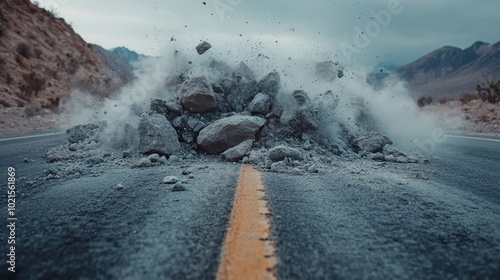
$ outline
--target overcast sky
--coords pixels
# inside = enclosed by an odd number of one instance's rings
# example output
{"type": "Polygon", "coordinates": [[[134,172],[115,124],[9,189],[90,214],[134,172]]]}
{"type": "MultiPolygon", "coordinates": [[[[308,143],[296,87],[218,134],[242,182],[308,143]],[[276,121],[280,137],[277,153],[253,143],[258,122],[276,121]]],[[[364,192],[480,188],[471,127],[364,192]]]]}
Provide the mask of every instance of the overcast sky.
{"type": "Polygon", "coordinates": [[[431,51],[446,45],[464,48],[479,40],[491,43],[500,42],[500,31],[499,0],[401,0],[398,6],[396,0],[368,0],[362,1],[340,0],[194,0],[175,1],[171,0],[129,0],[113,1],[91,0],[38,0],[41,6],[55,10],[88,42],[98,44],[106,48],[125,46],[135,51],[149,55],[159,55],[167,48],[171,37],[194,44],[200,40],[207,40],[214,45],[223,44],[234,47],[240,44],[274,44],[274,48],[282,48],[284,54],[300,58],[312,52],[337,53],[347,54],[352,61],[364,64],[384,62],[401,65],[410,62],[431,51]],[[377,21],[372,11],[384,16],[377,21]],[[369,45],[359,36],[369,36],[369,45]]]}

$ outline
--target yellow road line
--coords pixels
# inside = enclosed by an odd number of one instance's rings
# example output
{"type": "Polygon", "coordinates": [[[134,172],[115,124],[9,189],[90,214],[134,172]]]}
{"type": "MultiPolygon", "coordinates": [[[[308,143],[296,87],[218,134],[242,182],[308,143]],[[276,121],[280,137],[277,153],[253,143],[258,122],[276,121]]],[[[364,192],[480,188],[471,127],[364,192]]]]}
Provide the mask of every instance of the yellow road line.
{"type": "Polygon", "coordinates": [[[261,173],[249,165],[243,165],[240,172],[239,180],[227,234],[225,240],[221,261],[219,266],[216,280],[227,280],[264,279],[275,280],[274,271],[277,266],[277,259],[275,255],[276,250],[270,236],[270,222],[268,216],[270,212],[267,203],[264,199],[265,195],[265,190],[262,179],[261,173]]]}

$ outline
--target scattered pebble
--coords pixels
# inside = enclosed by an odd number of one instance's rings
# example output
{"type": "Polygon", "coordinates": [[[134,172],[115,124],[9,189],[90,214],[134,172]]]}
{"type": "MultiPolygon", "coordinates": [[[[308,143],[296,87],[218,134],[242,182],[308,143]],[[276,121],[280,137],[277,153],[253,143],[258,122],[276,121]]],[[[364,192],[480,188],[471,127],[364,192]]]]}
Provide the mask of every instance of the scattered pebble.
{"type": "Polygon", "coordinates": [[[178,182],[180,180],[175,176],[166,176],[165,178],[164,176],[163,183],[166,184],[174,184],[178,182]]]}
{"type": "Polygon", "coordinates": [[[183,191],[187,190],[186,189],[182,182],[178,182],[172,187],[171,191],[174,192],[178,192],[183,191]]]}

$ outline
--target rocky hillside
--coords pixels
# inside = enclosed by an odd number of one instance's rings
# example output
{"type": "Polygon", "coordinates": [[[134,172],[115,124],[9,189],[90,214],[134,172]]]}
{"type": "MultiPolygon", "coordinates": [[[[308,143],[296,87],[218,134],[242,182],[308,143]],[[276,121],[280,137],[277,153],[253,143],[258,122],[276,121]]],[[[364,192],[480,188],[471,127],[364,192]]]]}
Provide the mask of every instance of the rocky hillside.
{"type": "Polygon", "coordinates": [[[123,68],[123,63],[114,63],[120,59],[109,60],[101,50],[94,46],[87,44],[62,18],[58,18],[50,12],[34,5],[29,0],[1,0],[0,5],[0,110],[11,110],[6,114],[13,117],[2,117],[0,129],[3,133],[5,127],[22,125],[20,123],[8,124],[21,109],[25,111],[27,116],[46,115],[55,112],[61,112],[63,102],[70,96],[72,89],[81,88],[96,96],[103,97],[109,96],[129,80],[133,78],[131,68],[123,68]]]}
{"type": "Polygon", "coordinates": [[[463,50],[455,47],[446,46],[431,53],[407,65],[400,68],[396,71],[396,75],[409,83],[415,97],[420,96],[431,96],[435,101],[442,98],[459,99],[465,92],[473,92],[477,84],[488,81],[500,79],[500,42],[493,45],[482,42],[476,42],[471,46],[463,50]]]}

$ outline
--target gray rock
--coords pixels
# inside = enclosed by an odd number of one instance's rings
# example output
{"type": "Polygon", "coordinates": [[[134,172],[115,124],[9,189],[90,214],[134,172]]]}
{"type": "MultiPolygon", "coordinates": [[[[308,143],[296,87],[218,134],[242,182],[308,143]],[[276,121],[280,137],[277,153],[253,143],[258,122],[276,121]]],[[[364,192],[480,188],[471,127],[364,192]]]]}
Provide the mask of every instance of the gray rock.
{"type": "Polygon", "coordinates": [[[126,150],[122,152],[122,158],[127,158],[131,157],[131,152],[130,150],[126,150]]]}
{"type": "Polygon", "coordinates": [[[204,113],[208,112],[213,111],[217,108],[216,98],[212,89],[206,77],[202,76],[203,77],[198,77],[192,78],[184,82],[181,86],[178,93],[180,101],[183,107],[188,111],[194,113],[204,113]]]}
{"type": "Polygon", "coordinates": [[[304,159],[300,151],[296,149],[283,145],[279,145],[269,150],[268,154],[268,158],[274,162],[282,161],[286,158],[288,158],[296,160],[300,160],[304,159]]]}
{"type": "Polygon", "coordinates": [[[172,187],[171,191],[174,192],[178,192],[185,191],[186,189],[183,183],[181,182],[176,182],[174,186],[172,187]]]}
{"type": "Polygon", "coordinates": [[[164,176],[163,183],[166,184],[174,184],[178,182],[180,180],[175,176],[166,176],[165,178],[164,176]]]}
{"type": "Polygon", "coordinates": [[[258,164],[264,161],[267,155],[267,151],[261,151],[252,150],[249,154],[249,162],[252,164],[258,164]]]}
{"type": "Polygon", "coordinates": [[[81,144],[77,143],[74,143],[70,144],[68,148],[70,152],[71,151],[77,151],[83,149],[83,146],[81,144]]]}
{"type": "Polygon", "coordinates": [[[383,147],[383,154],[386,155],[392,155],[396,157],[402,156],[406,157],[406,155],[402,152],[396,148],[391,145],[388,144],[383,147]]]}
{"type": "Polygon", "coordinates": [[[29,163],[30,162],[29,159],[25,158],[23,159],[23,163],[29,163]]]}
{"type": "Polygon", "coordinates": [[[152,98],[150,105],[150,109],[152,113],[160,114],[165,116],[170,120],[174,119],[174,118],[183,114],[183,108],[179,100],[175,99],[163,100],[165,99],[154,98],[153,100],[152,98]]]}
{"type": "Polygon", "coordinates": [[[314,164],[310,166],[309,166],[307,170],[310,173],[319,173],[319,171],[318,167],[314,164]]]}
{"type": "Polygon", "coordinates": [[[267,75],[261,80],[257,83],[259,93],[260,92],[268,95],[272,98],[276,97],[280,89],[281,83],[281,81],[279,73],[275,71],[273,71],[267,75]]]}
{"type": "Polygon", "coordinates": [[[212,48],[211,44],[205,41],[202,42],[196,46],[196,50],[199,55],[201,55],[203,54],[211,48],[212,48]]]}
{"type": "Polygon", "coordinates": [[[124,188],[124,186],[120,183],[116,185],[116,190],[123,190],[124,188]]]}
{"type": "Polygon", "coordinates": [[[187,121],[187,127],[191,130],[196,133],[200,131],[207,126],[207,125],[200,120],[194,117],[189,117],[187,121]]]}
{"type": "Polygon", "coordinates": [[[272,172],[282,173],[286,172],[286,165],[284,161],[278,161],[280,162],[276,162],[272,163],[270,168],[272,172]]]}
{"type": "Polygon", "coordinates": [[[181,147],[179,142],[177,133],[165,116],[158,114],[151,115],[143,114],[139,124],[139,131],[140,137],[138,149],[140,153],[147,154],[156,153],[162,155],[170,155],[178,151],[181,147]]]}
{"type": "Polygon", "coordinates": [[[162,164],[166,164],[168,161],[166,157],[165,156],[161,156],[158,160],[159,163],[162,164]]]}
{"type": "Polygon", "coordinates": [[[374,160],[379,161],[383,161],[385,158],[385,156],[381,153],[372,153],[368,155],[368,158],[374,160]]]}
{"type": "Polygon", "coordinates": [[[141,168],[150,167],[151,165],[151,161],[147,158],[141,158],[132,164],[132,168],[141,168]]]}
{"type": "Polygon", "coordinates": [[[180,158],[179,157],[175,155],[171,155],[169,158],[169,161],[175,162],[180,160],[180,158]]]}
{"type": "Polygon", "coordinates": [[[281,116],[281,123],[290,127],[296,132],[314,131],[318,129],[319,121],[318,110],[312,104],[306,92],[300,90],[296,90],[292,95],[283,107],[283,112],[281,116]]]}
{"type": "Polygon", "coordinates": [[[249,159],[246,155],[242,160],[242,164],[249,164],[250,162],[249,163],[249,159]]]}
{"type": "Polygon", "coordinates": [[[99,131],[99,126],[95,124],[88,124],[84,125],[78,125],[66,130],[66,134],[68,135],[68,139],[69,143],[77,143],[82,142],[88,139],[96,137],[99,131]]]}
{"type": "Polygon", "coordinates": [[[299,168],[293,168],[291,171],[291,175],[298,176],[302,175],[303,173],[301,169],[299,168]]]}
{"type": "Polygon", "coordinates": [[[396,157],[396,162],[399,163],[407,163],[409,162],[407,157],[405,156],[400,156],[396,157]]]}
{"type": "Polygon", "coordinates": [[[265,119],[257,117],[236,115],[217,120],[201,130],[197,138],[197,143],[201,149],[210,154],[218,154],[244,141],[252,139],[256,136],[257,131],[265,124],[265,119]]]}
{"type": "Polygon", "coordinates": [[[244,157],[248,155],[252,148],[253,142],[253,140],[246,140],[234,147],[229,149],[222,153],[222,157],[226,160],[232,162],[236,162],[240,160],[244,157]]]}
{"type": "Polygon", "coordinates": [[[172,124],[174,128],[179,129],[180,129],[186,126],[188,118],[187,116],[183,115],[184,116],[180,116],[173,119],[172,124]]]}
{"type": "Polygon", "coordinates": [[[265,167],[266,169],[270,169],[273,163],[271,160],[266,160],[265,163],[265,167]]]}
{"type": "Polygon", "coordinates": [[[155,153],[151,154],[147,157],[152,163],[158,162],[160,158],[160,155],[155,153]]]}
{"type": "Polygon", "coordinates": [[[271,99],[267,94],[259,93],[258,93],[250,103],[248,106],[248,111],[255,114],[261,114],[265,115],[269,113],[270,112],[272,103],[271,104],[271,99]]]}
{"type": "Polygon", "coordinates": [[[413,156],[409,156],[408,158],[408,162],[411,163],[417,163],[419,162],[418,158],[417,158],[413,156]]]}
{"type": "Polygon", "coordinates": [[[396,157],[395,157],[392,155],[388,155],[384,157],[384,160],[388,162],[396,162],[396,157]]]}
{"type": "Polygon", "coordinates": [[[392,144],[392,142],[388,137],[381,134],[377,132],[371,132],[371,133],[356,139],[353,141],[353,145],[356,150],[361,150],[366,151],[372,153],[381,152],[385,145],[392,144]]]}
{"type": "Polygon", "coordinates": [[[94,157],[87,158],[85,161],[86,164],[89,164],[94,165],[99,164],[104,162],[104,159],[102,157],[98,156],[92,156],[94,157]]]}
{"type": "Polygon", "coordinates": [[[257,83],[254,81],[247,81],[244,79],[239,80],[237,78],[232,81],[228,89],[227,88],[228,93],[225,97],[227,100],[232,111],[237,112],[241,112],[245,109],[255,96],[258,92],[257,87],[257,83]]]}
{"type": "Polygon", "coordinates": [[[63,146],[57,146],[59,147],[50,148],[46,154],[46,161],[50,163],[54,163],[55,162],[69,159],[71,156],[70,152],[63,146]]]}

